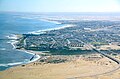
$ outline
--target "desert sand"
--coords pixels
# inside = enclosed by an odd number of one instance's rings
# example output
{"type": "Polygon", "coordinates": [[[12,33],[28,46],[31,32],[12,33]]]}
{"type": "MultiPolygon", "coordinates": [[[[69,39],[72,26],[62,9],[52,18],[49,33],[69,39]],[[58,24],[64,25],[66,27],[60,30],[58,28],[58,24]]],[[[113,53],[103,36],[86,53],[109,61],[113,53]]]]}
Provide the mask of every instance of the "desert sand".
{"type": "MultiPolygon", "coordinates": [[[[94,55],[90,56],[82,57],[81,56],[77,57],[74,56],[71,61],[68,61],[60,63],[48,63],[37,61],[36,62],[25,65],[17,66],[4,71],[0,72],[0,79],[120,79],[120,72],[119,65],[117,64],[113,61],[105,57],[101,57],[101,58],[94,57],[94,55]]],[[[95,56],[97,56],[96,54],[95,56]]]]}
{"type": "Polygon", "coordinates": [[[120,50],[120,46],[116,45],[101,45],[100,48],[100,50],[110,50],[108,49],[116,50],[120,50]]]}

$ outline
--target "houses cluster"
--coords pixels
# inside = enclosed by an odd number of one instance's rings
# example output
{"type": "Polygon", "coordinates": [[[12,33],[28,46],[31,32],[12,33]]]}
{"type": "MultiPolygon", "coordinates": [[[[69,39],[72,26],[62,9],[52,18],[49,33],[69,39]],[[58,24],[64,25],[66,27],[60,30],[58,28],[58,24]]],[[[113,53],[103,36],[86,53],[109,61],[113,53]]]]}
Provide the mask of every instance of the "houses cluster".
{"type": "MultiPolygon", "coordinates": [[[[61,21],[62,24],[73,24],[76,26],[72,27],[68,27],[63,29],[47,31],[45,33],[37,35],[31,34],[25,34],[23,35],[24,41],[24,47],[27,49],[44,50],[61,49],[82,49],[89,48],[84,44],[87,43],[88,43],[92,45],[97,47],[98,46],[102,45],[115,44],[120,45],[120,37],[119,32],[120,34],[119,30],[115,30],[115,28],[120,29],[120,27],[118,27],[120,24],[120,23],[116,22],[102,21],[61,21]],[[118,24],[117,25],[117,26],[114,25],[118,24]],[[101,28],[106,28],[104,29],[101,28]],[[113,26],[115,27],[112,27],[113,26]],[[108,28],[110,29],[107,29],[108,28]],[[106,29],[108,30],[105,30],[106,29]]],[[[22,45],[20,44],[19,44],[17,45],[22,45]]]]}

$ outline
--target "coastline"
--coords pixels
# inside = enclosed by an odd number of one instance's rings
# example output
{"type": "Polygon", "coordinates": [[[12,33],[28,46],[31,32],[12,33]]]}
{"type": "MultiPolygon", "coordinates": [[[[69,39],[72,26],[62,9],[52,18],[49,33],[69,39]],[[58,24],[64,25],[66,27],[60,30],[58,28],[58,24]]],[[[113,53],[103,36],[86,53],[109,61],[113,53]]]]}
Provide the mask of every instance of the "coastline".
{"type": "MultiPolygon", "coordinates": [[[[39,54],[34,53],[34,51],[22,50],[23,49],[20,50],[16,49],[16,45],[15,45],[18,41],[16,40],[20,38],[18,35],[14,34],[10,35],[12,36],[5,36],[9,39],[11,40],[6,43],[10,43],[11,44],[13,48],[11,49],[19,51],[29,54],[30,54],[35,57],[30,61],[30,59],[27,59],[27,61],[25,60],[21,62],[17,62],[4,64],[0,64],[0,66],[9,67],[4,70],[6,70],[13,67],[20,65],[27,64],[37,61],[41,56],[37,55],[39,54]]],[[[2,71],[4,71],[3,69],[2,71]]]]}
{"type": "MultiPolygon", "coordinates": [[[[6,40],[8,44],[10,49],[7,49],[7,47],[1,49],[1,50],[5,50],[9,53],[8,55],[4,54],[2,54],[6,57],[11,57],[15,58],[10,60],[14,63],[0,64],[0,66],[5,66],[3,67],[7,66],[5,70],[1,71],[0,72],[0,79],[57,79],[55,78],[60,79],[119,79],[120,77],[120,64],[118,64],[120,62],[120,54],[120,52],[116,50],[119,49],[118,46],[110,44],[111,45],[104,45],[104,44],[97,47],[96,45],[97,50],[101,49],[103,50],[103,54],[99,53],[92,53],[87,51],[88,54],[84,53],[85,54],[78,54],[70,55],[70,52],[65,52],[69,54],[67,55],[58,55],[56,51],[55,54],[57,55],[49,54],[49,52],[46,54],[44,54],[44,51],[40,51],[28,50],[24,48],[26,44],[24,44],[28,41],[24,41],[25,39],[23,38],[22,40],[19,35],[15,34],[11,34],[10,36],[6,36],[10,39],[8,40],[6,40]],[[17,44],[18,46],[20,45],[15,43],[22,43],[23,45],[21,49],[17,49],[17,44]],[[105,49],[109,49],[104,53],[107,54],[107,53],[111,56],[107,58],[107,57],[103,55],[105,49]],[[119,62],[117,63],[116,62],[111,60],[111,57],[116,60],[116,59],[119,60],[119,62]],[[116,49],[114,51],[110,50],[112,49],[116,49]],[[19,61],[21,62],[16,62],[19,61]]],[[[57,34],[57,32],[53,30],[55,30],[63,29],[63,32],[60,30],[61,33],[60,34],[56,35],[57,36],[62,35],[64,32],[64,28],[66,28],[65,30],[70,29],[67,27],[73,27],[73,31],[69,31],[71,32],[71,36],[79,37],[77,39],[79,39],[78,40],[82,38],[81,35],[85,36],[85,40],[83,37],[83,41],[88,41],[90,40],[86,38],[88,38],[93,41],[95,40],[95,38],[97,43],[93,42],[92,45],[90,44],[91,46],[96,44],[99,43],[99,36],[110,41],[115,41],[120,40],[116,38],[117,31],[116,28],[118,29],[120,29],[116,27],[115,30],[116,35],[114,32],[110,32],[110,35],[108,34],[109,32],[108,31],[104,33],[102,32],[104,31],[96,32],[90,32],[86,29],[83,29],[87,31],[83,32],[82,31],[78,34],[72,34],[74,31],[74,27],[75,25],[68,24],[64,24],[60,23],[53,19],[46,18],[48,19],[43,18],[43,22],[46,21],[45,23],[50,22],[52,22],[47,24],[50,24],[54,23],[57,25],[58,23],[58,28],[52,28],[43,30],[35,29],[39,31],[35,31],[31,33],[36,34],[46,33],[46,31],[51,32],[52,29],[54,33],[57,34]],[[113,38],[111,39],[108,39],[110,36],[113,36],[113,38]],[[106,38],[103,37],[105,37],[107,34],[108,38],[106,38]],[[61,24],[61,27],[59,27],[59,24],[61,24]],[[87,35],[85,34],[88,33],[87,35]],[[98,40],[97,38],[98,36],[98,40]]],[[[32,39],[29,40],[33,40],[32,42],[29,42],[34,46],[34,39],[38,38],[36,37],[32,39]]],[[[66,31],[67,35],[63,36],[61,39],[62,39],[70,34],[68,31],[66,31]]],[[[41,41],[41,40],[37,42],[36,43],[36,47],[41,45],[39,44],[41,41]]],[[[83,44],[84,45],[88,47],[89,47],[89,44],[83,44]]],[[[68,39],[67,43],[70,43],[71,40],[70,38],[70,42],[68,39]]],[[[49,28],[49,25],[45,27],[45,28],[49,28]]],[[[90,25],[90,27],[95,27],[92,25],[90,25]]],[[[103,22],[102,24],[100,24],[102,23],[99,24],[104,26],[103,22]]],[[[42,35],[40,38],[44,38],[42,35]]],[[[57,37],[55,40],[59,40],[57,37]]],[[[100,41],[100,44],[102,44],[101,42],[102,38],[100,41]]],[[[60,42],[63,44],[64,44],[61,40],[60,42]]],[[[53,25],[53,27],[56,27],[54,24],[53,25]]],[[[77,49],[77,45],[76,47],[72,46],[77,49]]],[[[82,25],[78,22],[79,24],[77,25],[82,25]]],[[[50,44],[54,43],[54,41],[51,43],[50,44]]],[[[39,20],[40,20],[39,16],[38,19],[39,20]]],[[[67,36],[67,38],[65,40],[69,38],[67,36]]],[[[82,43],[82,41],[78,41],[80,42],[82,43]]],[[[76,31],[74,32],[77,32],[77,28],[76,31]]],[[[20,34],[22,32],[21,30],[20,34]]],[[[72,39],[75,39],[74,37],[72,39]]],[[[43,43],[45,43],[44,40],[43,43]]],[[[48,41],[47,45],[49,43],[48,41]]],[[[51,50],[50,54],[52,52],[51,50]]],[[[79,28],[78,31],[79,33],[79,28]]],[[[2,45],[5,43],[1,44],[2,45]]]]}
{"type": "Polygon", "coordinates": [[[67,25],[63,25],[62,27],[53,28],[42,30],[35,31],[31,32],[28,32],[28,34],[42,34],[47,32],[45,31],[57,30],[63,29],[69,27],[74,27],[76,25],[68,24],[67,25]]]}
{"type": "MultiPolygon", "coordinates": [[[[33,53],[34,51],[28,51],[28,50],[26,50],[25,49],[23,50],[23,49],[18,50],[17,48],[16,50],[21,51],[33,55],[34,56],[35,55],[36,57],[35,59],[33,58],[33,60],[24,63],[22,64],[26,64],[37,61],[41,57],[37,54],[36,53],[33,53]],[[35,54],[36,54],[36,55],[35,54]]],[[[11,42],[11,44],[15,50],[16,47],[15,45],[18,41],[11,42]]],[[[19,39],[18,37],[17,39],[19,39]]]]}
{"type": "Polygon", "coordinates": [[[24,62],[17,62],[4,64],[0,64],[0,66],[9,67],[4,70],[0,71],[1,72],[9,69],[17,66],[29,64],[35,62],[41,58],[41,56],[40,56],[33,51],[23,50],[18,50],[16,51],[21,51],[28,54],[32,54],[32,58],[33,56],[35,57],[31,59],[33,60],[28,59],[23,61],[24,62]]]}
{"type": "MultiPolygon", "coordinates": [[[[1,66],[9,67],[10,65],[10,69],[12,65],[13,67],[19,65],[31,63],[36,61],[41,57],[37,54],[35,58],[36,59],[34,59],[31,61],[26,61],[26,60],[22,62],[9,63],[5,64],[1,64],[1,66]]],[[[17,38],[18,40],[21,36],[18,34],[12,34],[8,36],[5,36],[11,41],[6,42],[11,44],[13,48],[12,49],[16,50],[16,46],[14,45],[18,42],[17,38]]],[[[39,32],[36,34],[38,34],[42,33],[41,32],[45,33],[45,31],[56,30],[63,29],[68,27],[72,27],[75,25],[62,25],[64,26],[60,27],[48,29],[36,31],[34,31],[33,34],[35,34],[37,33],[35,32],[39,32]]],[[[34,55],[34,52],[36,51],[31,51],[33,52],[26,50],[18,50],[16,51],[21,51],[26,53],[34,55]]],[[[50,22],[57,24],[62,24],[60,23],[59,23],[56,21],[43,20],[43,21],[50,22]]],[[[28,33],[30,33],[29,31],[28,33]]],[[[7,69],[9,69],[8,67],[7,69]]],[[[3,69],[3,71],[4,71],[4,70],[3,69]]]]}
{"type": "MultiPolygon", "coordinates": [[[[95,79],[89,76],[93,75],[94,77],[94,74],[99,76],[97,77],[101,79],[101,77],[101,75],[98,74],[102,74],[106,73],[110,71],[110,72],[118,67],[118,65],[114,62],[110,60],[109,59],[104,57],[99,59],[94,61],[94,60],[87,59],[90,57],[88,55],[88,58],[86,54],[85,56],[84,54],[85,58],[79,57],[81,56],[77,57],[79,56],[73,57],[73,59],[72,60],[68,62],[56,63],[41,63],[40,61],[36,61],[39,59],[36,59],[30,62],[22,64],[17,65],[7,69],[8,70],[6,70],[2,72],[0,72],[0,74],[5,74],[0,78],[5,79],[18,79],[20,78],[25,79],[27,77],[29,79],[37,79],[35,75],[39,75],[39,76],[36,76],[38,77],[44,79],[57,79],[55,78],[59,79],[74,78],[80,77],[80,79],[82,79],[81,77],[85,78],[85,79],[89,78],[91,79],[95,79]],[[8,76],[7,72],[8,73],[11,72],[8,76]],[[30,77],[27,76],[30,75],[30,77]],[[30,74],[33,73],[35,74],[30,74]],[[95,69],[96,67],[96,71],[95,69]],[[40,75],[38,74],[42,74],[40,75]],[[43,72],[40,72],[41,71],[43,72]],[[58,71],[60,72],[57,72],[58,71]],[[66,73],[63,73],[64,72],[66,73]],[[4,76],[5,75],[7,76],[4,76]]],[[[32,54],[32,55],[37,54],[36,51],[26,50],[22,49],[17,51],[23,51],[27,53],[32,54]]],[[[99,58],[99,54],[97,54],[97,57],[94,57],[94,55],[90,55],[92,56],[91,57],[93,56],[93,58],[97,58],[98,57],[99,58]]],[[[115,72],[115,77],[116,75],[119,71],[113,71],[115,72]]],[[[107,79],[107,78],[104,78],[105,76],[103,76],[102,75],[103,79],[107,79]]],[[[40,54],[43,52],[39,52],[40,54]]],[[[111,77],[107,76],[109,78],[108,79],[110,78],[111,77]]],[[[70,57],[71,59],[71,56],[70,57]]]]}
{"type": "Polygon", "coordinates": [[[31,54],[34,56],[35,56],[30,62],[30,60],[27,62],[23,64],[26,64],[31,63],[36,61],[42,57],[36,53],[35,52],[35,51],[24,50],[20,49],[20,50],[17,51],[22,51],[26,53],[31,54]]]}
{"type": "MultiPolygon", "coordinates": [[[[43,30],[39,30],[31,32],[28,32],[28,34],[40,34],[45,33],[45,31],[58,30],[63,29],[69,27],[74,27],[76,25],[70,24],[64,24],[63,26],[54,28],[47,29],[43,30]]],[[[42,21],[53,23],[57,25],[59,24],[60,26],[61,23],[57,21],[55,21],[44,19],[39,19],[42,21]]]]}
{"type": "Polygon", "coordinates": [[[60,22],[47,19],[39,19],[42,21],[48,22],[56,24],[62,24],[60,22]]]}

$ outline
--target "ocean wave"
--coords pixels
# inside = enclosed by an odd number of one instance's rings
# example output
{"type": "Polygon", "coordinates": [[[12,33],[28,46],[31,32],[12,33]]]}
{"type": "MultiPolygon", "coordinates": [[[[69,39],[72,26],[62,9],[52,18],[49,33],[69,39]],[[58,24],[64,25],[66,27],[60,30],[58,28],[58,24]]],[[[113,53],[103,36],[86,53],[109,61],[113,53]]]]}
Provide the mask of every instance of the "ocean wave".
{"type": "Polygon", "coordinates": [[[5,67],[18,65],[23,64],[23,62],[18,62],[14,63],[10,63],[4,64],[0,64],[0,66],[5,66],[5,67]]]}
{"type": "Polygon", "coordinates": [[[6,48],[0,48],[0,50],[6,50],[6,48]]]}
{"type": "Polygon", "coordinates": [[[65,25],[61,27],[53,28],[42,30],[35,31],[31,32],[28,32],[28,34],[40,34],[47,33],[45,31],[58,30],[63,29],[68,27],[72,27],[76,25],[68,24],[66,25],[65,25]]]}
{"type": "Polygon", "coordinates": [[[11,44],[13,47],[13,49],[16,49],[16,46],[15,45],[18,41],[13,40],[15,41],[11,40],[12,41],[11,44]]]}
{"type": "Polygon", "coordinates": [[[6,36],[8,39],[13,39],[14,40],[18,39],[17,35],[13,34],[6,36]]]}
{"type": "Polygon", "coordinates": [[[34,57],[32,61],[29,61],[29,63],[32,62],[34,62],[38,60],[41,56],[37,55],[33,54],[35,53],[30,53],[29,51],[23,50],[19,50],[17,51],[22,51],[29,54],[34,55],[35,55],[35,59],[34,57]]]}
{"type": "Polygon", "coordinates": [[[6,43],[10,43],[13,47],[14,50],[16,48],[15,44],[19,41],[15,40],[11,40],[6,43]]]}
{"type": "Polygon", "coordinates": [[[6,42],[9,43],[13,46],[13,49],[17,48],[15,46],[15,45],[18,41],[16,40],[18,39],[17,35],[13,34],[11,34],[7,36],[6,37],[11,40],[6,42]]]}
{"type": "Polygon", "coordinates": [[[35,19],[31,17],[26,17],[24,16],[19,18],[28,19],[35,19]]]}
{"type": "Polygon", "coordinates": [[[58,24],[62,24],[60,22],[47,19],[39,19],[39,20],[51,23],[58,24]]]}
{"type": "Polygon", "coordinates": [[[56,24],[61,24],[61,23],[57,21],[51,20],[48,18],[49,19],[39,17],[33,16],[35,17],[22,17],[20,18],[27,19],[33,19],[43,21],[56,24]]]}
{"type": "Polygon", "coordinates": [[[0,64],[0,66],[8,67],[11,66],[15,66],[25,64],[31,63],[36,61],[41,57],[38,55],[37,54],[35,58],[32,58],[34,59],[30,61],[29,59],[25,59],[25,61],[21,62],[10,63],[4,64],[0,64]]]}
{"type": "MultiPolygon", "coordinates": [[[[39,55],[36,55],[25,50],[18,50],[18,51],[23,51],[23,52],[33,55],[34,56],[35,55],[35,57],[30,61],[30,59],[26,59],[23,62],[7,63],[7,64],[0,64],[0,66],[4,66],[4,67],[11,67],[11,66],[22,65],[22,64],[26,64],[37,61],[41,57],[39,55]]],[[[15,45],[18,41],[17,40],[13,40],[14,39],[7,41],[7,43],[10,43],[13,47],[14,50],[16,48],[15,45]]],[[[6,50],[6,48],[0,48],[0,50],[6,50]]],[[[9,35],[10,39],[12,38],[9,35]]],[[[13,35],[14,36],[14,35],[13,35]]],[[[15,37],[16,37],[16,36],[15,37]]],[[[15,38],[16,39],[16,38],[15,38]]]]}
{"type": "Polygon", "coordinates": [[[45,33],[46,30],[40,30],[36,31],[28,32],[28,34],[41,34],[45,33]]]}

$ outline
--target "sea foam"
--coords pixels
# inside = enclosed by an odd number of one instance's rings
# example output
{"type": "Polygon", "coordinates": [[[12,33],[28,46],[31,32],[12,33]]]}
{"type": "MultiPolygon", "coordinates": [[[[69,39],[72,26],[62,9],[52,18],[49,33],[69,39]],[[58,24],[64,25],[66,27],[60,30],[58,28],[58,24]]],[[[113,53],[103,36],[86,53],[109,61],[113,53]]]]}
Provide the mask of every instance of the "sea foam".
{"type": "Polygon", "coordinates": [[[9,66],[15,66],[25,64],[31,63],[36,61],[41,57],[38,55],[34,55],[37,56],[30,61],[31,60],[27,59],[22,62],[9,63],[5,64],[0,64],[0,66],[8,67],[9,66]]]}
{"type": "Polygon", "coordinates": [[[47,32],[45,31],[57,30],[58,30],[70,27],[74,27],[75,25],[70,24],[72,25],[68,24],[70,25],[65,25],[60,27],[47,29],[43,30],[34,31],[32,32],[28,32],[28,34],[42,34],[47,32]]]}

